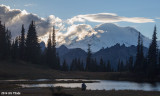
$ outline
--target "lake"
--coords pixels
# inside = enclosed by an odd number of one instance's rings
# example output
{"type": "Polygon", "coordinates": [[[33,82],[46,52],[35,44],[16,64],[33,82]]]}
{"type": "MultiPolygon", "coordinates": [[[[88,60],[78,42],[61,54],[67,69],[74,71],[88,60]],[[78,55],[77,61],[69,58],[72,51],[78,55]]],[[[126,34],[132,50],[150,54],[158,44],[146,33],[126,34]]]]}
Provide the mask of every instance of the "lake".
{"type": "MultiPolygon", "coordinates": [[[[78,79],[56,79],[54,80],[60,81],[64,81],[71,80],[76,81],[80,80],[85,81],[97,81],[99,82],[87,83],[86,82],[87,88],[87,89],[92,90],[113,90],[111,89],[118,90],[137,90],[152,91],[160,91],[160,82],[154,83],[155,84],[145,83],[130,82],[128,81],[121,81],[105,80],[94,80],[78,79]]],[[[57,83],[53,84],[21,84],[19,85],[25,88],[28,87],[55,87],[59,86],[64,87],[75,88],[79,87],[79,88],[81,87],[81,83],[57,83]]],[[[37,79],[37,81],[47,81],[47,79],[37,79]]]]}

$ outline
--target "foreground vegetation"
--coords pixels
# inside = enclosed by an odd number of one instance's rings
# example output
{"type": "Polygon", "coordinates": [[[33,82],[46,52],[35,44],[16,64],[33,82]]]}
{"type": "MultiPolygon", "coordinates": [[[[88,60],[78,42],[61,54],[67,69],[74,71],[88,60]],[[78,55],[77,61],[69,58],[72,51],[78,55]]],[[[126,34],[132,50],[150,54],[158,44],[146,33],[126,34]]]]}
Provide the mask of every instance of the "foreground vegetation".
{"type": "Polygon", "coordinates": [[[7,92],[12,91],[17,92],[21,92],[21,95],[19,96],[160,96],[160,92],[158,91],[145,91],[123,90],[107,90],[109,91],[103,90],[91,90],[81,91],[81,89],[77,88],[64,88],[60,87],[52,88],[17,88],[13,89],[11,85],[10,88],[11,86],[10,90],[8,86],[8,89],[2,90],[2,89],[0,90],[1,92],[3,91],[7,92]]]}
{"type": "MultiPolygon", "coordinates": [[[[75,71],[64,71],[54,70],[50,68],[43,65],[37,65],[28,63],[21,61],[19,61],[15,63],[9,62],[0,62],[0,79],[3,80],[26,79],[92,79],[109,80],[114,80],[131,81],[144,82],[148,82],[148,79],[143,76],[138,76],[132,73],[126,72],[93,72],[75,71]]],[[[155,77],[155,81],[160,81],[160,77],[156,78],[155,77]]]]}
{"type": "MultiPolygon", "coordinates": [[[[19,79],[58,79],[58,78],[65,79],[73,78],[73,79],[77,78],[78,79],[96,79],[115,80],[124,80],[137,81],[135,80],[138,78],[134,77],[134,74],[125,72],[82,72],[76,71],[74,72],[70,71],[66,72],[64,71],[54,70],[48,67],[42,65],[38,65],[22,62],[24,61],[19,61],[15,63],[7,62],[0,62],[0,79],[6,79],[10,80],[19,79]],[[18,68],[19,70],[16,69],[18,68]]],[[[19,86],[14,84],[36,84],[43,83],[43,84],[63,82],[64,83],[73,82],[71,83],[83,82],[81,81],[54,81],[50,81],[28,82],[13,82],[15,81],[9,82],[4,82],[0,81],[0,92],[4,92],[2,91],[8,92],[12,91],[13,92],[21,92],[21,96],[160,96],[160,92],[156,91],[141,91],[125,90],[117,91],[113,89],[114,90],[107,90],[109,91],[103,90],[93,90],[81,91],[81,89],[77,88],[63,88],[59,87],[53,88],[22,88],[19,86]]],[[[144,81],[143,78],[142,81],[144,81]]],[[[91,83],[94,81],[90,82],[91,83]]]]}

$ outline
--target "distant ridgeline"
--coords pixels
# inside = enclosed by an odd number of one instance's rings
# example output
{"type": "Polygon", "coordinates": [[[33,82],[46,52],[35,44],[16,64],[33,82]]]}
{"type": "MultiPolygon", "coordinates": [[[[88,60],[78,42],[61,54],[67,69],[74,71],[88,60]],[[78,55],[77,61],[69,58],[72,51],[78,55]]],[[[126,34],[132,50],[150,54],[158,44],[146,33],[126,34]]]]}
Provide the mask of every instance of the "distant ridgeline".
{"type": "MultiPolygon", "coordinates": [[[[117,69],[118,62],[119,60],[124,62],[124,66],[131,55],[132,57],[133,55],[133,59],[135,62],[136,56],[137,47],[133,45],[128,47],[127,48],[124,44],[122,45],[121,45],[117,43],[117,44],[111,47],[107,48],[103,48],[100,50],[96,52],[92,53],[92,58],[96,59],[96,60],[99,65],[100,62],[101,57],[107,64],[108,60],[109,62],[110,60],[111,66],[113,69],[117,69]]],[[[86,61],[87,54],[88,53],[83,50],[84,49],[78,48],[74,48],[70,49],[65,46],[66,45],[61,45],[60,47],[56,49],[56,50],[59,55],[59,56],[62,63],[64,59],[65,59],[67,63],[68,64],[70,65],[73,59],[77,58],[78,60],[78,58],[84,62],[84,64],[86,64],[85,59],[86,61]]],[[[143,46],[144,52],[144,56],[147,56],[148,48],[144,47],[143,46]]]]}
{"type": "Polygon", "coordinates": [[[153,78],[157,76],[160,72],[160,55],[157,47],[156,26],[154,29],[153,34],[152,41],[149,47],[149,48],[144,47],[143,45],[143,41],[140,32],[137,41],[137,46],[132,45],[132,46],[127,47],[123,44],[124,45],[117,44],[109,48],[102,48],[102,49],[98,51],[93,53],[91,51],[91,47],[92,47],[89,43],[88,46],[87,52],[79,48],[68,49],[65,45],[63,45],[58,48],[56,48],[55,32],[55,28],[53,26],[53,31],[49,35],[47,46],[46,48],[43,42],[39,43],[34,21],[32,21],[28,29],[27,35],[25,37],[25,32],[24,25],[22,25],[22,28],[20,36],[16,36],[15,40],[11,40],[11,33],[0,21],[0,61],[6,61],[15,62],[19,60],[35,64],[45,65],[53,69],[65,71],[81,71],[102,72],[129,72],[141,74],[145,75],[149,78],[153,78]]]}

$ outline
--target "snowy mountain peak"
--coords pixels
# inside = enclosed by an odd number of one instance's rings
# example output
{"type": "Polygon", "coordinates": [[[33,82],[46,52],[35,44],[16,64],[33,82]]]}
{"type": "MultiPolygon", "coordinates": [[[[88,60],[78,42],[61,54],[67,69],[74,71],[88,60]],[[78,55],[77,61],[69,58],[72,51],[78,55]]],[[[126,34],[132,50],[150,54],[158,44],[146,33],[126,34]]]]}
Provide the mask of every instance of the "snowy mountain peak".
{"type": "Polygon", "coordinates": [[[118,26],[112,23],[102,23],[104,24],[97,25],[95,28],[95,30],[98,29],[106,31],[108,29],[113,29],[118,28],[118,26]]]}
{"type": "Polygon", "coordinates": [[[68,48],[64,45],[62,45],[58,48],[64,50],[68,50],[68,48]]]}
{"type": "MultiPolygon", "coordinates": [[[[93,52],[95,52],[99,50],[104,47],[104,48],[113,46],[114,45],[118,43],[121,44],[119,45],[125,44],[126,46],[137,45],[137,41],[139,30],[138,32],[135,28],[129,27],[121,27],[117,25],[110,23],[103,23],[105,24],[101,24],[95,27],[94,29],[97,33],[98,34],[94,34],[90,36],[87,36],[83,39],[79,41],[75,42],[76,41],[71,42],[71,44],[69,45],[65,45],[69,48],[81,48],[85,50],[87,50],[87,45],[90,44],[91,44],[91,48],[93,52]]],[[[144,42],[143,42],[145,47],[148,47],[151,41],[150,39],[146,37],[141,34],[142,38],[144,42]]]]}
{"type": "Polygon", "coordinates": [[[106,23],[98,25],[93,29],[96,31],[103,30],[104,31],[113,32],[114,29],[114,32],[120,32],[118,31],[116,30],[124,30],[133,31],[137,33],[139,33],[139,31],[138,31],[134,28],[129,26],[125,27],[122,27],[112,23],[106,23]]]}

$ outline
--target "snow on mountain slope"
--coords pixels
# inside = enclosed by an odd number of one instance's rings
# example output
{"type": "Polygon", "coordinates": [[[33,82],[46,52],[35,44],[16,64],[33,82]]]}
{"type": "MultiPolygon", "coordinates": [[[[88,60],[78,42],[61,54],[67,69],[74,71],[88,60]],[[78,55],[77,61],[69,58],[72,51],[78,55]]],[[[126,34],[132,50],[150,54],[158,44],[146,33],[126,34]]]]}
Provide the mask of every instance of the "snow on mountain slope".
{"type": "MultiPolygon", "coordinates": [[[[95,27],[94,29],[97,33],[98,34],[94,34],[91,36],[86,36],[83,40],[77,41],[76,39],[72,40],[72,41],[69,45],[65,45],[69,48],[81,48],[85,50],[87,50],[88,46],[88,44],[92,44],[91,45],[92,52],[95,52],[99,50],[104,47],[104,48],[113,46],[114,45],[118,43],[121,44],[119,45],[125,44],[126,46],[137,45],[137,40],[139,32],[135,29],[131,27],[121,27],[111,23],[104,23],[106,24],[102,24],[95,27]]],[[[143,41],[144,46],[147,47],[148,47],[151,41],[150,39],[146,37],[141,34],[143,41]]],[[[160,45],[160,42],[158,42],[158,45],[160,45]]]]}

